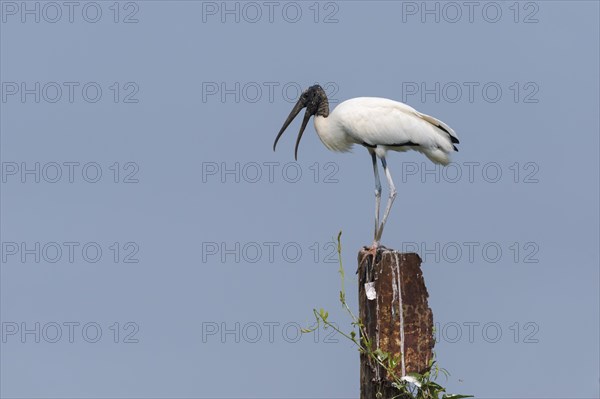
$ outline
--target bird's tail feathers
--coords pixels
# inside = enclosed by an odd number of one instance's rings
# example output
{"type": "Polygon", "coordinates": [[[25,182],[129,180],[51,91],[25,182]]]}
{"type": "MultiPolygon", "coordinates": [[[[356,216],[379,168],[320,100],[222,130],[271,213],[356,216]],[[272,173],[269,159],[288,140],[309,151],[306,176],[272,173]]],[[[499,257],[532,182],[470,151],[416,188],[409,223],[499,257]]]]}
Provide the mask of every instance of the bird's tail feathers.
{"type": "Polygon", "coordinates": [[[444,166],[448,165],[451,161],[449,154],[443,150],[439,148],[428,148],[428,149],[421,151],[429,159],[436,164],[439,164],[444,166]]]}
{"type": "MultiPolygon", "coordinates": [[[[454,130],[449,126],[443,122],[429,115],[419,113],[419,116],[424,120],[431,124],[446,134],[449,139],[450,139],[452,144],[458,144],[459,140],[454,130]]],[[[455,146],[453,147],[457,150],[455,146]]]]}

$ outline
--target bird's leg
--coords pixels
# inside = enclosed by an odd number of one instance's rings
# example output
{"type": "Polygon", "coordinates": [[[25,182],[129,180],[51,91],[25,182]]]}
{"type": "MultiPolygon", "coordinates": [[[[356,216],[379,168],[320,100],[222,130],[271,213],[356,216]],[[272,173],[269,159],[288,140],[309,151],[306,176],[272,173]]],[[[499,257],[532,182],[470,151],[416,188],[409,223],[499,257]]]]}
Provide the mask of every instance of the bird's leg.
{"type": "Polygon", "coordinates": [[[373,149],[369,149],[369,152],[372,158],[372,162],[373,166],[375,182],[375,211],[374,234],[374,240],[372,246],[368,249],[363,257],[360,262],[361,265],[370,254],[372,257],[372,264],[374,264],[376,257],[377,250],[379,243],[377,237],[379,229],[379,221],[381,193],[381,184],[377,164],[377,160],[375,152],[373,149]]]}
{"type": "Polygon", "coordinates": [[[376,247],[378,243],[377,238],[379,227],[380,202],[381,198],[381,189],[382,191],[381,184],[377,164],[377,160],[376,156],[375,151],[370,149],[369,151],[371,155],[374,173],[375,183],[375,211],[374,234],[374,241],[373,245],[376,247]]]}
{"type": "Polygon", "coordinates": [[[390,191],[388,200],[387,204],[379,230],[376,236],[376,242],[380,242],[381,238],[387,218],[390,212],[392,205],[397,193],[391,175],[389,171],[385,157],[382,157],[381,160],[388,182],[390,191]]]}

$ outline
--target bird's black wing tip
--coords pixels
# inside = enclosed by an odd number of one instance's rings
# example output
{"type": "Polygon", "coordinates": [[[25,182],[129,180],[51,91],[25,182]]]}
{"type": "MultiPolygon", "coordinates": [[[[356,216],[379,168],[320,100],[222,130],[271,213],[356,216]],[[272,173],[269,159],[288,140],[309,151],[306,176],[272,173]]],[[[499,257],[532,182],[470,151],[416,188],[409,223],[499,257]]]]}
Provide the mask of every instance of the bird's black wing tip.
{"type": "Polygon", "coordinates": [[[435,126],[438,127],[438,128],[448,134],[448,135],[450,139],[453,144],[459,144],[459,140],[448,131],[445,127],[440,124],[435,126]]]}

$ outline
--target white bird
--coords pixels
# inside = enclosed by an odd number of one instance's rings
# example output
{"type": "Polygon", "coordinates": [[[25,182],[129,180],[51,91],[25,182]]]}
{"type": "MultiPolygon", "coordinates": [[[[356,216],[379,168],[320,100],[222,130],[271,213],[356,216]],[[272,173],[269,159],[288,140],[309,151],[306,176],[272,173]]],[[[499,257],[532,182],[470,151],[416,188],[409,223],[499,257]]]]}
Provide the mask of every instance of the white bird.
{"type": "Polygon", "coordinates": [[[328,100],[325,92],[321,86],[315,84],[303,92],[275,139],[273,150],[284,131],[303,108],[307,108],[295,145],[295,155],[296,161],[299,143],[310,117],[314,115],[314,127],[321,141],[330,151],[349,152],[354,144],[364,145],[371,155],[375,179],[375,229],[372,250],[376,250],[380,243],[383,230],[397,192],[387,165],[386,154],[388,150],[399,151],[415,150],[422,153],[436,164],[446,165],[450,162],[449,153],[458,150],[454,144],[458,144],[459,140],[454,130],[440,120],[422,113],[403,103],[384,98],[368,97],[361,97],[350,99],[341,103],[330,113],[328,100]],[[381,224],[379,224],[381,185],[377,164],[378,157],[381,161],[390,189],[388,201],[381,224]]]}

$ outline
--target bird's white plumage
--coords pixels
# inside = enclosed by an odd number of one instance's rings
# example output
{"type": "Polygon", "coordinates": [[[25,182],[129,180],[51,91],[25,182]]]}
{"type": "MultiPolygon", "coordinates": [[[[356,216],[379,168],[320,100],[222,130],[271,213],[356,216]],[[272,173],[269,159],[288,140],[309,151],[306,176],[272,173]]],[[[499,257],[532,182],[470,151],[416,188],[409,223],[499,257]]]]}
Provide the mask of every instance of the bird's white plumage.
{"type": "Polygon", "coordinates": [[[360,97],[341,102],[327,117],[315,116],[315,129],[324,145],[329,149],[335,151],[349,151],[353,144],[361,144],[376,147],[377,156],[384,156],[387,150],[404,151],[411,149],[424,153],[428,158],[437,163],[446,164],[450,161],[448,154],[455,151],[450,135],[457,139],[455,132],[448,126],[435,118],[419,112],[406,104],[388,99],[373,97],[360,97]],[[413,147],[405,143],[414,143],[413,147]]]}
{"type": "Polygon", "coordinates": [[[319,138],[329,150],[345,152],[350,150],[355,143],[366,147],[371,157],[375,180],[375,208],[374,241],[371,251],[375,251],[381,239],[382,233],[397,193],[386,159],[387,150],[406,151],[410,149],[421,152],[434,162],[446,165],[450,162],[449,153],[458,150],[455,146],[459,141],[454,131],[447,125],[435,118],[417,111],[408,105],[384,98],[370,97],[361,97],[348,100],[340,104],[330,113],[327,95],[321,86],[313,85],[303,92],[276,137],[273,146],[275,148],[279,139],[285,130],[302,109],[306,110],[296,142],[295,153],[296,159],[299,143],[309,118],[314,115],[314,125],[319,138]],[[388,201],[380,223],[381,184],[376,159],[380,159],[390,189],[388,201]]]}

